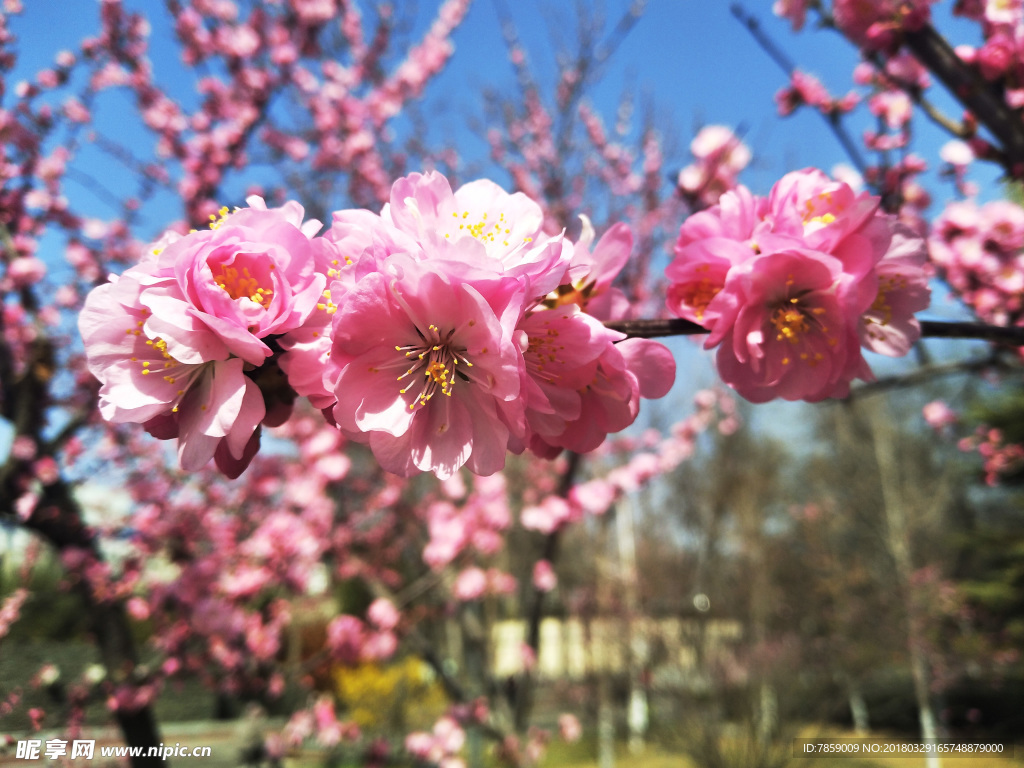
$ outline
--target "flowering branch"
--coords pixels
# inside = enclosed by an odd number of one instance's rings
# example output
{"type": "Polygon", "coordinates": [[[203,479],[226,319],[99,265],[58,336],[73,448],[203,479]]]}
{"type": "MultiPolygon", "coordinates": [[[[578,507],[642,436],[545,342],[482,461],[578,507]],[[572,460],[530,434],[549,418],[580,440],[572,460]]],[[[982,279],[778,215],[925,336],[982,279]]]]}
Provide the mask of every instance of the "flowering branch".
{"type": "MultiPolygon", "coordinates": [[[[740,23],[744,25],[758,44],[778,66],[784,70],[791,79],[797,68],[762,29],[757,19],[752,15],[747,13],[740,3],[732,3],[730,10],[740,23]]],[[[868,164],[860,152],[856,143],[846,130],[841,121],[841,112],[836,109],[821,112],[823,118],[858,172],[863,176],[867,176],[868,164]]]]}
{"type": "MultiPolygon", "coordinates": [[[[1024,346],[1024,327],[1002,327],[983,323],[938,321],[920,320],[922,336],[936,338],[976,339],[1024,346]]],[[[698,335],[709,331],[698,324],[682,319],[641,319],[609,322],[605,323],[606,327],[623,333],[632,338],[656,338],[680,335],[698,335]]]]}
{"type": "Polygon", "coordinates": [[[960,58],[946,40],[928,23],[918,29],[905,32],[904,41],[915,57],[942,81],[954,97],[972,112],[1003,144],[1005,152],[1004,165],[1012,174],[1017,165],[1024,162],[1024,133],[1021,129],[1019,115],[1006,103],[1002,89],[994,89],[960,58]]]}

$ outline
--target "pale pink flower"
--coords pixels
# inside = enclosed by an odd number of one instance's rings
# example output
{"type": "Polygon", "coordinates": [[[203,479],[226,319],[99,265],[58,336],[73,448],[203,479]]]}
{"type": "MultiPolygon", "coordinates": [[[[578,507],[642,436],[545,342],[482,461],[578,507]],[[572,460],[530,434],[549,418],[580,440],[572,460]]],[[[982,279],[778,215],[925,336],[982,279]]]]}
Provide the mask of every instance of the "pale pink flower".
{"type": "Polygon", "coordinates": [[[956,424],[959,418],[957,414],[942,400],[936,400],[928,403],[923,407],[922,412],[926,422],[936,431],[940,431],[951,425],[956,424]]]}
{"type": "Polygon", "coordinates": [[[237,462],[247,463],[259,442],[255,430],[266,414],[263,398],[254,382],[243,373],[244,360],[230,357],[222,341],[206,328],[193,322],[178,331],[189,335],[193,348],[178,347],[183,360],[169,353],[167,340],[147,328],[153,312],[142,304],[143,286],[138,275],[127,273],[118,280],[96,288],[88,296],[78,322],[85,346],[90,370],[100,381],[100,411],[104,418],[114,423],[137,422],[160,439],[179,438],[179,461],[186,471],[195,471],[215,457],[223,470],[235,477],[240,471],[237,462]]]}
{"type": "Polygon", "coordinates": [[[599,321],[582,312],[575,303],[563,308],[537,311],[530,314],[520,323],[519,330],[525,333],[528,345],[524,355],[526,377],[524,381],[526,417],[529,429],[537,438],[555,444],[567,428],[567,423],[579,418],[582,411],[582,391],[595,379],[600,358],[610,343],[625,338],[622,334],[608,330],[599,321]]]}
{"type": "Polygon", "coordinates": [[[558,580],[550,562],[546,560],[540,560],[535,563],[533,571],[533,583],[535,588],[539,591],[544,592],[548,592],[552,590],[557,586],[558,580]]]}
{"type": "Polygon", "coordinates": [[[833,101],[827,89],[816,77],[798,70],[794,70],[791,75],[791,82],[790,86],[779,91],[775,96],[780,116],[787,116],[791,114],[801,105],[807,105],[826,112],[831,108],[833,101]]]}
{"type": "Polygon", "coordinates": [[[570,501],[589,514],[599,515],[605,513],[611,506],[618,496],[618,490],[614,485],[603,479],[596,479],[574,485],[570,493],[570,501]]]}
{"type": "Polygon", "coordinates": [[[774,14],[780,17],[789,19],[791,23],[793,31],[800,31],[805,23],[807,7],[810,0],[776,0],[772,9],[774,14]]]}
{"type": "Polygon", "coordinates": [[[363,645],[363,657],[368,660],[381,661],[391,658],[395,653],[398,647],[398,640],[395,634],[389,631],[369,633],[363,645]]]}
{"type": "Polygon", "coordinates": [[[7,276],[13,289],[16,290],[27,287],[39,282],[46,274],[46,265],[39,259],[33,256],[12,259],[8,267],[7,276]]]}
{"type": "Polygon", "coordinates": [[[674,356],[664,345],[649,339],[631,338],[617,343],[608,343],[599,359],[594,377],[584,389],[579,390],[581,410],[578,418],[567,421],[565,431],[553,439],[532,433],[530,445],[531,450],[541,456],[552,458],[552,448],[557,447],[580,453],[586,453],[599,447],[610,434],[620,431],[633,423],[639,414],[639,398],[656,399],[665,396],[674,384],[676,367],[674,356]]]}
{"type": "Polygon", "coordinates": [[[521,513],[521,522],[524,528],[546,534],[550,534],[575,518],[575,511],[565,499],[557,496],[548,496],[538,505],[531,505],[524,508],[521,513]]]}
{"type": "Polygon", "coordinates": [[[921,334],[920,324],[913,314],[928,308],[930,301],[930,290],[928,286],[927,248],[924,240],[904,225],[896,224],[889,249],[873,270],[878,280],[878,290],[872,304],[860,317],[859,334],[862,345],[874,352],[891,356],[905,356],[921,334]]]}
{"type": "Polygon", "coordinates": [[[303,324],[321,299],[327,276],[316,269],[324,245],[311,239],[320,223],[303,221],[303,209],[295,203],[268,210],[261,198],[249,198],[250,207],[225,214],[208,230],[181,236],[169,234],[149,248],[140,263],[113,282],[92,291],[79,320],[91,371],[101,380],[100,409],[106,419],[116,422],[139,422],[160,439],[178,438],[181,467],[192,472],[213,458],[221,470],[233,478],[242,473],[259,446],[258,424],[279,424],[290,414],[290,398],[274,399],[269,410],[259,389],[244,366],[260,366],[273,351],[262,339],[289,333],[303,324]]]}
{"type": "Polygon", "coordinates": [[[35,440],[31,437],[27,435],[18,435],[12,442],[10,456],[18,461],[28,461],[33,459],[37,456],[38,448],[35,440]]]}
{"type": "Polygon", "coordinates": [[[337,366],[335,420],[349,437],[367,441],[382,467],[401,476],[428,469],[444,480],[465,464],[477,474],[492,474],[504,465],[511,425],[521,430],[523,421],[520,387],[522,353],[512,336],[522,311],[523,287],[519,280],[498,276],[452,261],[418,261],[400,253],[385,260],[381,271],[367,275],[347,294],[344,306],[335,314],[331,366],[337,366]]]}
{"type": "Polygon", "coordinates": [[[578,741],[582,735],[582,727],[577,717],[571,714],[564,713],[558,716],[558,725],[561,738],[566,741],[572,743],[578,741]]]}
{"type": "Polygon", "coordinates": [[[975,160],[975,155],[969,144],[961,140],[955,139],[945,143],[940,150],[940,156],[943,161],[958,169],[964,169],[975,160]]]}
{"type": "Polygon", "coordinates": [[[333,658],[344,664],[356,664],[363,658],[363,646],[366,640],[366,634],[364,625],[358,618],[350,615],[341,615],[332,619],[327,628],[327,646],[333,658]]]}
{"type": "Polygon", "coordinates": [[[432,172],[427,174],[412,174],[396,181],[392,187],[390,201],[381,212],[382,219],[416,240],[430,259],[457,259],[519,279],[526,278],[530,299],[548,294],[558,286],[571,253],[563,244],[561,236],[549,237],[542,232],[543,213],[539,205],[521,192],[510,194],[489,180],[478,180],[464,185],[453,193],[445,176],[432,172]]]}
{"type": "Polygon", "coordinates": [[[462,570],[458,575],[452,588],[454,597],[461,601],[470,601],[478,599],[483,595],[487,587],[487,577],[485,571],[475,566],[462,570]]]}
{"type": "Polygon", "coordinates": [[[683,195],[703,205],[714,205],[721,195],[736,186],[738,174],[749,164],[752,156],[749,149],[729,127],[718,125],[710,125],[701,129],[691,143],[690,149],[696,162],[685,167],[679,174],[677,184],[683,195]]]}
{"type": "Polygon", "coordinates": [[[984,0],[984,19],[992,25],[1017,25],[1024,19],[1024,0],[984,0]]]}
{"type": "Polygon", "coordinates": [[[398,624],[400,616],[397,610],[392,602],[383,598],[379,598],[371,603],[368,609],[367,614],[369,621],[381,630],[393,630],[398,624]]]}

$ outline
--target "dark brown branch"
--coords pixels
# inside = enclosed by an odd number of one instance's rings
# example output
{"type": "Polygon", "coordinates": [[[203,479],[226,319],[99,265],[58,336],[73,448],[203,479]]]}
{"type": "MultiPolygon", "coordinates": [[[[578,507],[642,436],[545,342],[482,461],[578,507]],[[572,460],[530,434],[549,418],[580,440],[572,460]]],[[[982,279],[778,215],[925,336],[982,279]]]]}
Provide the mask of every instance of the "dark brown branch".
{"type": "Polygon", "coordinates": [[[984,80],[974,69],[965,64],[942,36],[930,25],[926,24],[921,29],[904,32],[904,42],[918,60],[934,74],[949,90],[954,97],[969,110],[1001,143],[1006,156],[1006,169],[1014,175],[1024,161],[1024,123],[1019,116],[1006,102],[1003,91],[984,80]]]}
{"type": "MultiPolygon", "coordinates": [[[[976,339],[1003,343],[1018,346],[1024,346],[1024,327],[1011,327],[995,326],[982,323],[935,321],[921,320],[922,337],[939,338],[976,339]]],[[[605,323],[606,327],[625,333],[628,337],[655,338],[682,335],[697,335],[707,333],[707,329],[689,321],[681,319],[641,319],[639,320],[613,321],[605,323]]]]}
{"type": "MultiPolygon", "coordinates": [[[[90,619],[90,627],[110,682],[116,685],[138,685],[146,681],[139,676],[139,659],[124,603],[118,600],[98,599],[87,579],[75,579],[73,588],[82,601],[90,619]]],[[[82,511],[69,486],[64,480],[46,486],[34,513],[24,523],[24,528],[35,531],[59,550],[82,549],[97,559],[101,558],[92,529],[83,523],[82,511]]],[[[136,709],[120,708],[114,713],[127,746],[145,748],[142,755],[131,757],[132,768],[154,768],[168,765],[160,757],[148,755],[148,749],[162,743],[152,706],[147,705],[136,709]]]]}

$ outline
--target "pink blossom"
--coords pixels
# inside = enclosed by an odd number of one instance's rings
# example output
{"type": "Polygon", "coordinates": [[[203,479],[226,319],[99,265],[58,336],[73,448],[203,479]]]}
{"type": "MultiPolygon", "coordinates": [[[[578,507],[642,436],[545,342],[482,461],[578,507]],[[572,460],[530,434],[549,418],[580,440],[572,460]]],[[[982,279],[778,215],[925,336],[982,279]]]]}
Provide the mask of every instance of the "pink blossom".
{"type": "Polygon", "coordinates": [[[940,431],[956,423],[959,419],[956,413],[942,400],[936,400],[930,402],[923,407],[922,412],[926,422],[935,430],[940,431]]]}
{"type": "Polygon", "coordinates": [[[574,485],[570,493],[570,501],[590,514],[597,515],[603,514],[611,507],[618,495],[618,491],[614,485],[602,479],[596,479],[574,485]]]}
{"type": "Polygon", "coordinates": [[[629,316],[630,306],[625,294],[611,285],[629,259],[633,244],[633,236],[628,226],[622,223],[614,224],[591,249],[596,234],[588,217],[581,215],[582,229],[580,237],[574,246],[568,273],[569,282],[561,284],[545,301],[543,305],[554,308],[574,302],[590,315],[604,321],[623,319],[629,316]]]}
{"type": "Polygon", "coordinates": [[[453,594],[459,601],[470,601],[478,599],[483,595],[487,587],[487,577],[485,572],[479,568],[474,566],[465,569],[459,573],[452,588],[453,594]]]}
{"type": "Polygon", "coordinates": [[[705,206],[714,204],[722,194],[736,186],[738,174],[749,164],[752,156],[750,150],[729,127],[711,124],[701,129],[691,143],[690,150],[696,161],[682,170],[679,175],[677,184],[683,195],[705,206]]]}
{"type": "Polygon", "coordinates": [[[565,428],[557,435],[535,430],[529,433],[529,447],[535,454],[553,459],[561,448],[585,454],[599,447],[609,434],[622,430],[634,422],[638,414],[640,398],[659,398],[667,394],[675,379],[675,358],[663,344],[647,339],[631,338],[615,343],[608,340],[596,362],[592,378],[582,389],[576,390],[579,397],[579,412],[576,418],[565,418],[565,428]]]}
{"type": "Polygon", "coordinates": [[[39,259],[32,256],[13,259],[8,266],[7,277],[10,281],[12,288],[16,290],[33,285],[41,280],[46,275],[46,265],[39,259]]]}
{"type": "Polygon", "coordinates": [[[248,208],[228,213],[210,229],[195,232],[167,244],[154,258],[155,279],[148,279],[142,302],[154,312],[148,327],[168,340],[168,349],[177,359],[200,352],[191,348],[196,332],[187,330],[199,323],[215,335],[231,354],[258,366],[272,352],[260,338],[284,334],[300,326],[316,307],[325,288],[326,276],[316,273],[317,256],[310,235],[319,229],[319,222],[302,222],[303,209],[293,202],[279,209],[268,209],[260,198],[252,197],[248,208]]]}
{"type": "Polygon", "coordinates": [[[796,248],[765,252],[733,270],[717,300],[725,304],[729,323],[719,323],[707,346],[721,342],[717,357],[718,368],[723,380],[752,402],[763,402],[776,397],[814,401],[845,394],[852,377],[870,377],[856,346],[857,315],[848,302],[849,287],[841,284],[842,266],[837,260],[823,255],[807,253],[796,248]]]}
{"type": "Polygon", "coordinates": [[[524,508],[521,514],[521,522],[524,528],[537,531],[546,534],[550,534],[565,524],[572,521],[575,516],[574,511],[566,500],[557,496],[548,496],[538,505],[532,505],[524,508]]]}
{"type": "Polygon", "coordinates": [[[564,713],[559,716],[558,721],[559,733],[562,739],[570,743],[578,741],[582,735],[582,727],[577,717],[571,714],[564,713]]]}
{"type": "Polygon", "coordinates": [[[824,85],[814,76],[794,69],[791,76],[791,85],[787,88],[780,91],[776,96],[779,114],[783,116],[789,116],[798,106],[807,105],[827,112],[831,107],[833,101],[824,85]]]}
{"type": "Polygon", "coordinates": [[[870,307],[861,315],[859,333],[862,345],[872,351],[890,356],[904,356],[921,336],[921,328],[913,313],[927,309],[930,303],[930,290],[928,286],[929,271],[926,266],[927,250],[924,240],[904,225],[896,224],[891,243],[884,256],[875,266],[874,272],[878,280],[877,293],[870,307]]]}
{"type": "Polygon", "coordinates": [[[366,636],[364,625],[356,616],[344,615],[333,618],[327,626],[327,645],[333,658],[344,664],[356,664],[361,660],[366,636]]]}
{"type": "Polygon", "coordinates": [[[885,354],[904,355],[921,333],[913,314],[929,304],[923,240],[878,210],[879,200],[813,170],[790,173],[776,184],[767,198],[755,198],[742,187],[723,196],[719,205],[690,217],[681,228],[673,261],[665,271],[671,282],[666,299],[672,313],[699,323],[710,331],[706,347],[721,345],[717,358],[722,377],[748,398],[769,399],[773,387],[786,399],[818,399],[845,394],[851,379],[871,377],[858,346],[885,354]]]}
{"type": "Polygon", "coordinates": [[[563,254],[561,237],[550,238],[542,233],[543,214],[538,204],[521,192],[510,194],[489,180],[472,181],[453,192],[444,176],[436,173],[412,174],[396,181],[392,187],[390,203],[382,209],[381,218],[416,240],[431,259],[458,259],[495,270],[507,276],[527,279],[531,298],[545,295],[558,286],[568,253],[563,254]]]}
{"type": "Polygon", "coordinates": [[[992,25],[1007,25],[1011,26],[1019,24],[1024,18],[1024,2],[1020,0],[984,0],[984,19],[992,25]]]}
{"type": "Polygon", "coordinates": [[[115,423],[142,422],[154,435],[163,439],[178,437],[180,462],[185,470],[194,471],[219,454],[219,464],[233,473],[237,462],[246,456],[256,428],[266,413],[263,399],[254,382],[243,373],[244,360],[230,357],[223,344],[206,328],[192,322],[174,332],[187,338],[194,347],[176,346],[177,358],[169,352],[169,342],[147,325],[154,315],[141,301],[144,288],[139,276],[127,274],[115,282],[95,288],[88,296],[78,322],[86,348],[90,371],[101,381],[100,410],[104,418],[115,423]]]}
{"type": "Polygon", "coordinates": [[[772,9],[774,14],[781,17],[789,19],[792,25],[793,31],[800,31],[805,22],[807,8],[809,4],[809,0],[776,0],[772,9]]]}
{"type": "Polygon", "coordinates": [[[375,632],[371,633],[367,636],[362,649],[363,657],[369,660],[378,661],[383,661],[393,657],[398,647],[398,639],[394,633],[386,631],[384,632],[375,632]]]}
{"type": "Polygon", "coordinates": [[[291,405],[274,401],[269,411],[254,380],[243,371],[245,365],[260,366],[272,351],[261,338],[289,333],[302,324],[318,305],[327,277],[316,271],[318,246],[309,239],[320,224],[303,221],[303,209],[295,203],[269,210],[260,198],[250,198],[250,207],[226,215],[209,230],[164,238],[151,248],[139,265],[128,270],[119,280],[91,291],[79,320],[91,371],[101,380],[101,413],[109,420],[142,422],[155,437],[179,439],[179,460],[185,470],[196,470],[213,458],[221,470],[233,478],[243,471],[258,448],[257,426],[265,419],[274,424],[287,417],[291,405]]]}
{"type": "Polygon", "coordinates": [[[538,591],[545,592],[549,592],[557,586],[558,580],[550,562],[546,560],[540,560],[535,563],[533,571],[533,582],[534,586],[538,591]]]}
{"type": "Polygon", "coordinates": [[[383,598],[378,598],[368,608],[367,615],[371,623],[381,630],[392,630],[398,625],[399,619],[399,613],[392,602],[383,598]]]}
{"type": "Polygon", "coordinates": [[[349,438],[366,441],[384,468],[406,477],[419,468],[447,479],[464,464],[478,474],[492,474],[504,465],[510,426],[521,421],[520,384],[521,352],[511,337],[522,310],[523,288],[519,280],[493,275],[453,261],[419,262],[403,254],[387,257],[380,271],[366,276],[347,294],[345,305],[334,317],[331,365],[337,367],[335,420],[349,438]]]}
{"type": "Polygon", "coordinates": [[[19,435],[12,441],[11,452],[11,457],[20,461],[29,461],[36,457],[38,449],[36,442],[33,438],[26,435],[19,435]]]}
{"type": "MultiPolygon", "coordinates": [[[[528,315],[517,329],[525,333],[528,346],[524,353],[526,396],[526,418],[534,440],[557,446],[569,423],[580,418],[583,405],[583,392],[596,377],[600,359],[610,343],[623,339],[623,335],[606,329],[601,323],[581,311],[574,303],[564,308],[537,311],[528,315]]],[[[540,446],[530,445],[539,451],[540,446]]]]}

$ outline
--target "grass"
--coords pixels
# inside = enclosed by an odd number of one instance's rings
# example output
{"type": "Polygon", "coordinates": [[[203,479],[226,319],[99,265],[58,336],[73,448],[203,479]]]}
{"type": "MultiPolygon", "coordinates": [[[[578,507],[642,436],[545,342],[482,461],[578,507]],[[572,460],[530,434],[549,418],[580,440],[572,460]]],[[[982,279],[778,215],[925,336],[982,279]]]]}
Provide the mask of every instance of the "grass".
{"type": "MultiPolygon", "coordinates": [[[[785,763],[785,768],[926,768],[925,756],[917,755],[898,756],[886,755],[873,755],[869,757],[791,757],[785,763]]],[[[630,755],[623,744],[619,744],[616,751],[615,768],[705,768],[689,756],[680,752],[670,752],[656,745],[650,745],[639,755],[630,755]]],[[[571,745],[556,741],[552,743],[542,764],[542,768],[598,768],[594,742],[591,737],[571,745]]],[[[943,756],[941,763],[944,768],[1021,768],[1024,764],[1024,747],[1019,746],[1013,751],[1014,757],[964,756],[943,756]]],[[[808,727],[799,736],[805,739],[823,739],[856,738],[852,733],[817,727],[808,727]]],[[[881,733],[873,733],[872,738],[892,743],[913,743],[913,741],[881,733]]],[[[737,763],[736,768],[745,768],[744,763],[737,763]]]]}

